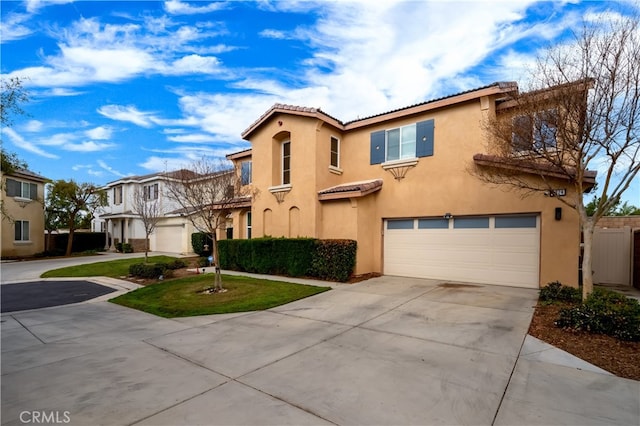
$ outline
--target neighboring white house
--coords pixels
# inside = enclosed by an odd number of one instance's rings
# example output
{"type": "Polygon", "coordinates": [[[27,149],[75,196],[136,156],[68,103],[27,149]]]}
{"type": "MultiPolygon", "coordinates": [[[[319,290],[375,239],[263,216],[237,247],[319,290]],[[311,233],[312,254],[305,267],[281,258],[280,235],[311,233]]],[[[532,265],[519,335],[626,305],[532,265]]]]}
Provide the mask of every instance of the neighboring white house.
{"type": "Polygon", "coordinates": [[[157,173],[139,176],[130,176],[109,183],[102,188],[108,193],[108,205],[97,212],[92,223],[93,230],[107,233],[106,249],[115,251],[116,243],[127,243],[131,245],[134,251],[145,251],[145,232],[142,220],[134,213],[132,201],[136,193],[136,188],[142,189],[137,194],[142,194],[147,202],[158,202],[162,216],[155,230],[149,237],[149,251],[181,254],[192,254],[191,235],[196,231],[187,217],[180,213],[180,206],[166,195],[166,189],[167,181],[181,171],[157,173]]]}

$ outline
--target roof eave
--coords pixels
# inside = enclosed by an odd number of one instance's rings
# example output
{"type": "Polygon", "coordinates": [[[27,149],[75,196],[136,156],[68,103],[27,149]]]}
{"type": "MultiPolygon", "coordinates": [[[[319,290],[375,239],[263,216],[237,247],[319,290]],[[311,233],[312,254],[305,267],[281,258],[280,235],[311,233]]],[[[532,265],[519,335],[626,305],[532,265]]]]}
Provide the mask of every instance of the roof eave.
{"type": "Polygon", "coordinates": [[[345,124],[344,129],[349,130],[364,127],[399,118],[419,114],[428,111],[446,107],[465,102],[477,99],[482,97],[514,92],[518,90],[516,83],[497,83],[496,84],[475,90],[439,99],[381,114],[367,118],[354,121],[345,124]]]}

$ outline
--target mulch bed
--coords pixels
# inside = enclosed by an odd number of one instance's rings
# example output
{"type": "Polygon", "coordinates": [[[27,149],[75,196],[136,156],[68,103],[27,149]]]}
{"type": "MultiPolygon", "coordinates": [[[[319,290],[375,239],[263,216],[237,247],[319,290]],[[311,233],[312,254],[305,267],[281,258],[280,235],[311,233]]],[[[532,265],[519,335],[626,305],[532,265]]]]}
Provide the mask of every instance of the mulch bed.
{"type": "Polygon", "coordinates": [[[536,308],[529,330],[529,334],[554,346],[572,354],[617,376],[640,381],[640,342],[629,342],[621,341],[613,337],[599,334],[591,334],[586,332],[563,329],[556,327],[554,322],[559,316],[560,309],[566,305],[557,304],[543,305],[539,303],[536,308]]]}

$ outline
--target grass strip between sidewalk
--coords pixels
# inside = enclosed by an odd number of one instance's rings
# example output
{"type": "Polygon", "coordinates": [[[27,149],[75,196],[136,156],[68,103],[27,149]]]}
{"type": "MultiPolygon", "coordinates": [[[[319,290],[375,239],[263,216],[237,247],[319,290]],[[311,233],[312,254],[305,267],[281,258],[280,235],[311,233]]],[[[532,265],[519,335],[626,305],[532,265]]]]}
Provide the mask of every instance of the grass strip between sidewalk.
{"type": "Polygon", "coordinates": [[[331,287],[324,287],[258,279],[248,277],[223,275],[223,285],[227,292],[210,294],[201,292],[213,284],[213,274],[205,274],[175,279],[147,286],[112,299],[111,302],[167,318],[264,310],[329,290],[331,287]]]}

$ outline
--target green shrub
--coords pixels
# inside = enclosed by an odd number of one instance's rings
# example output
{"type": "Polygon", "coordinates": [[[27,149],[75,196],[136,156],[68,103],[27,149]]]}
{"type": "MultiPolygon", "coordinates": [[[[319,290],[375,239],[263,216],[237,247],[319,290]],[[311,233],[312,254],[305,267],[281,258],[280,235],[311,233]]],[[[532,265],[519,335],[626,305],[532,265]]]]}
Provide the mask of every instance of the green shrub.
{"type": "Polygon", "coordinates": [[[133,248],[131,244],[127,243],[123,243],[122,246],[122,252],[125,253],[133,253],[133,248]]]}
{"type": "Polygon", "coordinates": [[[349,279],[354,269],[356,261],[357,245],[356,241],[352,240],[317,240],[315,249],[313,253],[311,267],[311,275],[326,280],[345,282],[349,279]]]}
{"type": "Polygon", "coordinates": [[[167,269],[172,270],[174,270],[184,268],[187,266],[186,262],[180,259],[176,259],[166,264],[167,269]]]}
{"type": "Polygon", "coordinates": [[[609,290],[595,289],[583,303],[574,307],[561,309],[559,319],[554,323],[559,327],[568,328],[609,335],[625,341],[640,341],[640,304],[637,300],[629,298],[623,295],[609,290]]]}
{"type": "Polygon", "coordinates": [[[210,235],[202,232],[200,232],[191,234],[192,247],[195,253],[201,256],[207,257],[212,254],[213,245],[213,241],[210,235]],[[205,245],[209,246],[205,251],[205,245]]]}
{"type": "Polygon", "coordinates": [[[143,278],[157,278],[161,276],[166,276],[167,264],[165,263],[150,264],[146,263],[138,263],[130,265],[129,270],[129,275],[136,277],[143,278]]]}
{"type": "Polygon", "coordinates": [[[115,243],[115,247],[117,252],[122,252],[123,244],[124,243],[115,243]]]}
{"type": "Polygon", "coordinates": [[[550,302],[557,301],[575,303],[581,301],[581,293],[580,289],[562,285],[558,280],[549,284],[541,289],[539,297],[541,301],[550,302]]]}

